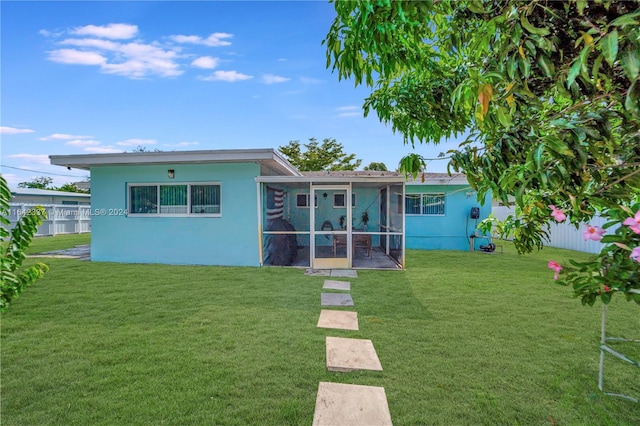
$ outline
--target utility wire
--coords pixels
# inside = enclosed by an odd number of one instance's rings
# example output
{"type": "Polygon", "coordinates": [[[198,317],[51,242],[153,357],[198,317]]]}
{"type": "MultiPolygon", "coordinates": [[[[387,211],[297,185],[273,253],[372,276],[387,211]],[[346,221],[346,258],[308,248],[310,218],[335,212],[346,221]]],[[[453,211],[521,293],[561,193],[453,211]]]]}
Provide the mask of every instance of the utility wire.
{"type": "Polygon", "coordinates": [[[13,167],[0,164],[0,167],[18,170],[31,172],[48,175],[62,176],[67,177],[81,178],[85,178],[86,176],[71,175],[47,172],[39,171],[28,169],[13,167]]]}

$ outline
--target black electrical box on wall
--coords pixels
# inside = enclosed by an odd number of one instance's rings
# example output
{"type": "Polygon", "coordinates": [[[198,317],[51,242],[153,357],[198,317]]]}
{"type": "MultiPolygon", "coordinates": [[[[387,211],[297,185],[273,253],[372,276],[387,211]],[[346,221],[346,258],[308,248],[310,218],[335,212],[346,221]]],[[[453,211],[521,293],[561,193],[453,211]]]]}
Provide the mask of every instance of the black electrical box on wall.
{"type": "Polygon", "coordinates": [[[478,219],[480,215],[479,207],[472,207],[470,211],[470,218],[473,219],[478,219]]]}

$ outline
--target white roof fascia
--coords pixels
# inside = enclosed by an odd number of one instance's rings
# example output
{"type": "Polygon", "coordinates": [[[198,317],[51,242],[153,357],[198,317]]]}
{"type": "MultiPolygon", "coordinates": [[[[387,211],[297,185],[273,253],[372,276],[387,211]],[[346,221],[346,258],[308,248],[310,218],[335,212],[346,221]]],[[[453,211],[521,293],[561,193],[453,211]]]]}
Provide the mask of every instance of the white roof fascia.
{"type": "Polygon", "coordinates": [[[300,176],[296,177],[290,176],[279,176],[275,177],[271,176],[262,176],[254,178],[257,182],[268,183],[303,183],[307,182],[322,183],[351,182],[372,182],[400,184],[406,182],[404,177],[391,176],[387,177],[344,177],[346,176],[338,177],[320,177],[300,176]]]}
{"type": "Polygon", "coordinates": [[[235,150],[210,150],[128,153],[87,154],[83,155],[53,155],[49,156],[51,164],[67,167],[88,170],[92,167],[103,166],[156,164],[190,164],[237,162],[247,162],[270,163],[276,170],[296,176],[300,173],[285,159],[273,149],[239,149],[235,150]]]}
{"type": "Polygon", "coordinates": [[[11,195],[46,196],[52,196],[71,197],[90,198],[91,195],[87,193],[70,192],[64,191],[51,190],[47,190],[35,188],[20,188],[11,191],[11,195]]]}

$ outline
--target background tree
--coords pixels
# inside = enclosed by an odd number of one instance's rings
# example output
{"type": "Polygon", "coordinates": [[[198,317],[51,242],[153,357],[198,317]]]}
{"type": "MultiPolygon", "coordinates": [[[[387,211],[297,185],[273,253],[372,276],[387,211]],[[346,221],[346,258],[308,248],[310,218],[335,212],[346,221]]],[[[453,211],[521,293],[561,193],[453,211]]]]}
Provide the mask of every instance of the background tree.
{"type": "MultiPolygon", "coordinates": [[[[404,134],[406,143],[425,142],[438,143],[441,139],[469,131],[471,135],[455,150],[449,152],[449,170],[464,172],[481,200],[488,191],[506,203],[509,195],[515,196],[517,211],[499,229],[512,233],[516,247],[522,254],[543,246],[550,222],[567,220],[577,225],[599,214],[610,220],[604,230],[586,227],[584,237],[603,242],[602,251],[589,262],[566,265],[549,262],[561,284],[572,285],[576,296],[591,305],[599,298],[606,304],[615,292],[640,303],[640,1],[601,0],[537,1],[503,0],[442,0],[437,2],[389,1],[354,1],[334,3],[337,14],[326,39],[328,67],[332,65],[340,78],[351,78],[374,89],[364,103],[365,116],[372,110],[395,130],[404,134]]],[[[406,160],[405,166],[418,165],[422,162],[406,160]]]]}
{"type": "Polygon", "coordinates": [[[31,181],[23,182],[19,183],[18,186],[20,188],[47,189],[53,189],[52,185],[53,179],[49,177],[41,176],[35,178],[31,181]]]}
{"type": "Polygon", "coordinates": [[[146,146],[138,145],[137,147],[132,149],[130,152],[136,153],[147,152],[162,152],[162,150],[156,148],[154,149],[147,148],[146,146]]]}
{"type": "Polygon", "coordinates": [[[290,163],[301,171],[324,171],[355,170],[361,165],[361,160],[356,158],[356,154],[345,154],[343,145],[339,143],[334,139],[325,138],[321,144],[314,138],[310,138],[309,143],[301,145],[299,141],[291,141],[286,145],[278,148],[280,152],[286,156],[290,163]]]}
{"type": "Polygon", "coordinates": [[[56,189],[56,190],[66,192],[85,193],[89,193],[89,191],[87,190],[82,189],[78,188],[76,184],[72,183],[66,183],[61,186],[57,188],[56,189]]]}
{"type": "Polygon", "coordinates": [[[388,170],[385,164],[381,162],[372,162],[368,164],[370,165],[365,166],[363,170],[378,171],[388,171],[388,170]]]}
{"type": "Polygon", "coordinates": [[[46,212],[43,207],[37,206],[24,213],[14,228],[8,232],[9,222],[9,202],[12,196],[6,180],[0,174],[0,300],[0,313],[6,312],[11,301],[21,295],[27,287],[44,275],[48,268],[45,264],[39,262],[26,268],[22,268],[22,264],[25,258],[24,252],[29,246],[38,228],[46,217],[46,212]]]}

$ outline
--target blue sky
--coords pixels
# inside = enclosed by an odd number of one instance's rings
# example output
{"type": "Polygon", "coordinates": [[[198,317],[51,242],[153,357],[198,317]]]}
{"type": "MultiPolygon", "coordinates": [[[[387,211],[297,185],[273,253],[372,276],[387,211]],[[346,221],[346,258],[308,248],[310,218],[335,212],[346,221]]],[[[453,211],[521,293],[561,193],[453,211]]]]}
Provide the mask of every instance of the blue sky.
{"type": "MultiPolygon", "coordinates": [[[[325,48],[321,44],[335,15],[332,4],[318,1],[290,2],[1,2],[1,155],[2,173],[14,188],[18,183],[50,172],[55,185],[82,179],[87,173],[49,165],[48,155],[118,152],[129,151],[139,145],[164,151],[177,150],[276,148],[293,140],[334,138],[366,164],[377,161],[394,170],[400,158],[412,150],[403,144],[401,135],[380,123],[375,113],[364,119],[361,105],[371,90],[340,80],[326,65],[325,48]]],[[[436,146],[417,146],[417,152],[432,158],[457,144],[449,143],[436,146]]],[[[446,161],[431,162],[428,171],[446,171],[446,161]]]]}

